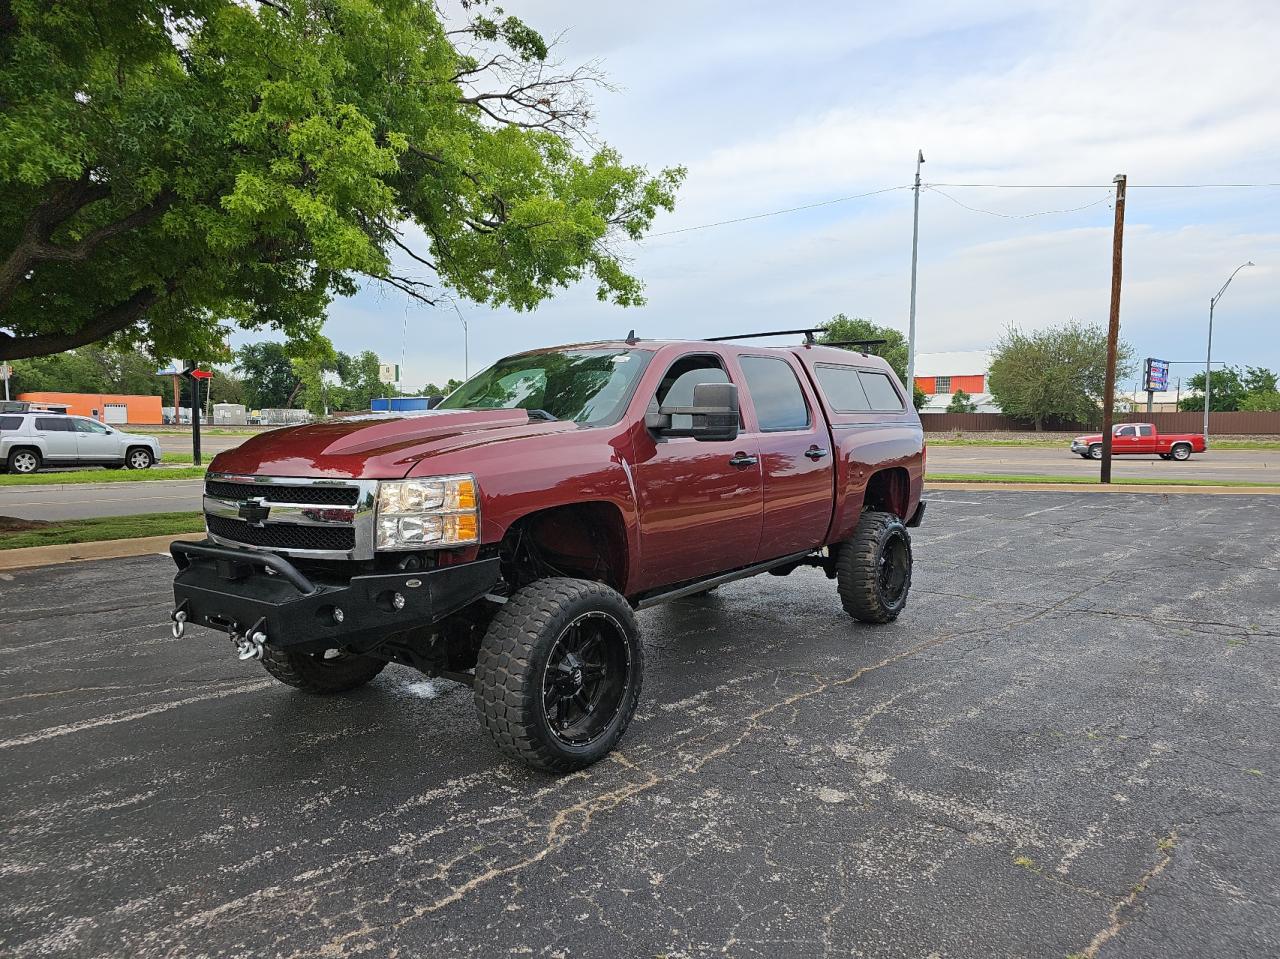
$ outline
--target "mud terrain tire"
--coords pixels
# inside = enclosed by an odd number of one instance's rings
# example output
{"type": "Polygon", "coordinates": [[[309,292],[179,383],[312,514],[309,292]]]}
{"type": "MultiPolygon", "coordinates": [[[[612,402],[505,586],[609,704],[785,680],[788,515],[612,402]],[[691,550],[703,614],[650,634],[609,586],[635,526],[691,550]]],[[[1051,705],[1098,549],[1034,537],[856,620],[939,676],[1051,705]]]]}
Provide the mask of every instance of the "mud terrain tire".
{"type": "Polygon", "coordinates": [[[638,703],[643,672],[643,651],[633,609],[619,593],[598,582],[569,578],[548,578],[528,585],[511,595],[495,616],[482,640],[475,672],[474,697],[480,722],[505,754],[532,767],[549,773],[563,773],[589,766],[609,753],[628,727],[638,703]]]}
{"type": "Polygon", "coordinates": [[[852,538],[838,545],[836,559],[838,592],[845,612],[861,622],[883,624],[895,620],[905,606],[911,582],[912,556],[909,531],[897,516],[888,512],[864,512],[852,538]]]}
{"type": "Polygon", "coordinates": [[[278,650],[268,646],[264,648],[261,663],[268,673],[280,682],[312,694],[331,694],[349,691],[367,683],[377,676],[387,665],[386,661],[373,657],[333,650],[324,653],[310,654],[278,650]],[[328,657],[327,653],[338,652],[336,656],[328,657]]]}

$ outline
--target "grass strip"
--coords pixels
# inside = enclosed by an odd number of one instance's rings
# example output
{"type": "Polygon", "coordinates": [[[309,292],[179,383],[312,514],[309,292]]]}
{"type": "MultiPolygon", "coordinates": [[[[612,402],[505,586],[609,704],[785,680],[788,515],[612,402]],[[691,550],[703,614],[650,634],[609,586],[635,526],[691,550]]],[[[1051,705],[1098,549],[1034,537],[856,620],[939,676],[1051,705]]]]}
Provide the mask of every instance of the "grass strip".
{"type": "Polygon", "coordinates": [[[203,513],[197,512],[175,512],[40,522],[16,520],[0,517],[0,550],[57,545],[65,545],[153,536],[204,533],[203,513]]]}
{"type": "Polygon", "coordinates": [[[108,469],[72,470],[57,472],[44,472],[28,475],[0,474],[0,487],[15,486],[41,486],[62,484],[140,482],[189,479],[203,477],[206,467],[178,466],[144,470],[108,469]]]}
{"type": "MultiPolygon", "coordinates": [[[[1027,474],[996,474],[930,473],[925,476],[926,482],[950,482],[1008,484],[1054,484],[1099,485],[1096,478],[1076,475],[1058,476],[1027,474]]],[[[1245,481],[1226,481],[1178,478],[1174,479],[1136,478],[1113,478],[1113,485],[1217,487],[1266,488],[1279,487],[1280,483],[1245,481]]]]}

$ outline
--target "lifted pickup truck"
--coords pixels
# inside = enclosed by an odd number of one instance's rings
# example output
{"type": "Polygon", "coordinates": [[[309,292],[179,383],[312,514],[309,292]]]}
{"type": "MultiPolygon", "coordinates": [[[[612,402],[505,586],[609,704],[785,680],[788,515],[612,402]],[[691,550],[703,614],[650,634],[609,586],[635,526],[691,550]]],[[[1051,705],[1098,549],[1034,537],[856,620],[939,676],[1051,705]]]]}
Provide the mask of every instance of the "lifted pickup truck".
{"type": "Polygon", "coordinates": [[[659,603],[704,594],[720,584],[765,572],[782,576],[802,566],[819,567],[835,582],[844,610],[863,623],[888,623],[904,609],[913,572],[909,528],[922,520],[923,436],[920,421],[889,365],[877,356],[813,344],[771,349],[706,341],[644,341],[633,338],[545,349],[509,357],[468,381],[432,412],[416,416],[350,418],[264,433],[213,459],[205,488],[206,541],[175,543],[175,637],[190,623],[227,632],[243,659],[258,658],[275,679],[312,693],[336,693],[367,683],[391,661],[471,686],[481,723],[505,753],[544,771],[563,772],[589,765],[612,750],[631,720],[640,692],[644,658],[634,611],[659,603]]]}
{"type": "MultiPolygon", "coordinates": [[[[1204,438],[1199,434],[1160,434],[1151,423],[1127,423],[1114,425],[1112,436],[1112,455],[1158,454],[1162,459],[1183,461],[1189,459],[1193,452],[1205,452],[1204,438]]],[[[1071,444],[1071,451],[1085,458],[1102,459],[1102,434],[1093,434],[1076,437],[1071,444]]]]}

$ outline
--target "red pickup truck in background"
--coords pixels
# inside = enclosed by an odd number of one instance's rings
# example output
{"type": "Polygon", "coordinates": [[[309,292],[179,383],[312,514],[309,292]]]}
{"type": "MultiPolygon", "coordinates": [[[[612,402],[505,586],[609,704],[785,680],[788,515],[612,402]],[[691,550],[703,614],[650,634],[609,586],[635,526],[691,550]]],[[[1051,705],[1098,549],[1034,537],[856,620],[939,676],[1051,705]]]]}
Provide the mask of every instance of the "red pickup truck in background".
{"type": "Polygon", "coordinates": [[[206,540],[174,543],[175,637],[190,623],[228,633],[242,659],[257,659],[279,681],[313,693],[338,693],[367,683],[391,661],[470,686],[481,722],[505,753],[544,771],[564,772],[592,763],[613,749],[637,708],[644,658],[634,611],[659,603],[701,596],[723,583],[765,572],[781,575],[812,565],[834,580],[845,612],[864,623],[889,623],[904,608],[913,573],[909,528],[921,521],[924,451],[922,425],[900,381],[881,357],[814,344],[810,334],[802,346],[766,348],[707,341],[608,341],[534,351],[506,358],[466,382],[433,411],[409,418],[376,414],[266,432],[215,458],[205,481],[206,540]]]}
{"type": "MultiPolygon", "coordinates": [[[[1180,461],[1189,459],[1193,452],[1199,453],[1205,451],[1204,437],[1199,434],[1160,434],[1152,423],[1126,423],[1113,426],[1112,451],[1114,455],[1147,454],[1180,461]]],[[[1085,458],[1102,459],[1102,434],[1077,436],[1071,443],[1071,451],[1085,458]]]]}

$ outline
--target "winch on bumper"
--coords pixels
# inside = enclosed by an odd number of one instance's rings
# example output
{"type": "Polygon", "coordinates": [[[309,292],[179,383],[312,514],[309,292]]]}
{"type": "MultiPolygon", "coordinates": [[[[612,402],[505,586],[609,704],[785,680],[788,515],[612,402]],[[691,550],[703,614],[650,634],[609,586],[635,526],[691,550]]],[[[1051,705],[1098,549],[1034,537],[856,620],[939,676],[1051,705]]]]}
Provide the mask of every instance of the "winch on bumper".
{"type": "Polygon", "coordinates": [[[367,651],[398,632],[430,626],[488,593],[499,578],[499,559],[494,558],[432,569],[355,576],[340,583],[315,582],[281,555],[202,542],[177,541],[169,549],[179,570],[174,582],[175,608],[172,614],[175,636],[180,636],[188,622],[228,633],[238,644],[243,659],[259,655],[263,645],[300,652],[315,652],[339,646],[357,651],[367,651]]]}

